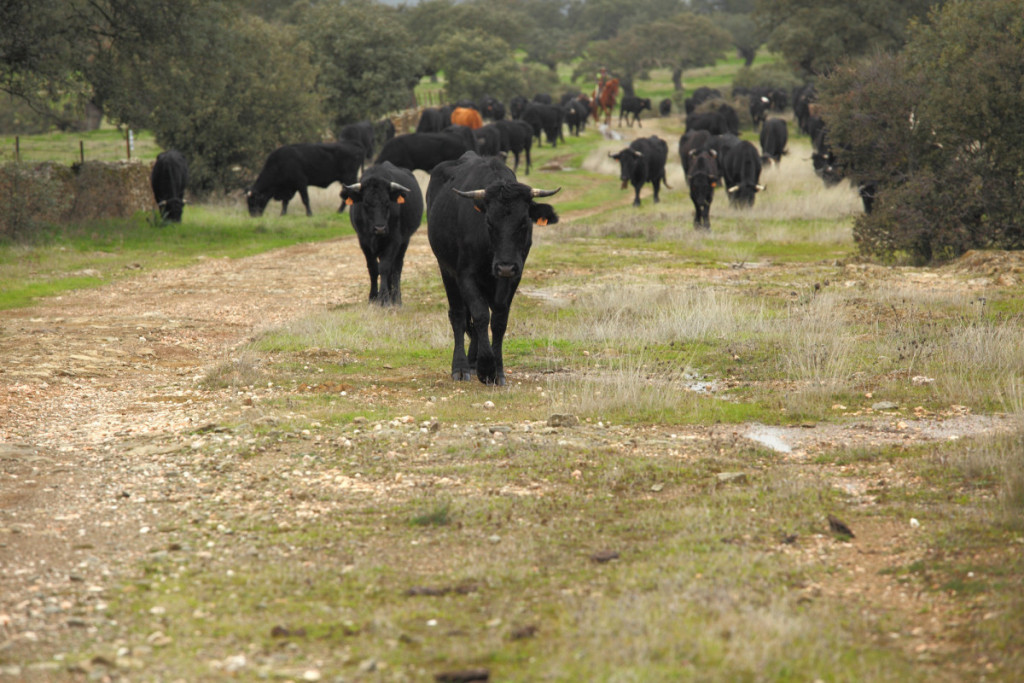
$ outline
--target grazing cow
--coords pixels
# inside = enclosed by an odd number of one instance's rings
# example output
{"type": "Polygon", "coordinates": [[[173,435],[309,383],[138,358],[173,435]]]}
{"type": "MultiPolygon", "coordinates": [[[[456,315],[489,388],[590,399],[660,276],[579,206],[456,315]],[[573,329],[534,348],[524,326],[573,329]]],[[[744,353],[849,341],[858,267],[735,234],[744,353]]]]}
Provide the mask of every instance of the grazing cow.
{"type": "Polygon", "coordinates": [[[651,111],[652,107],[650,98],[641,98],[634,96],[624,96],[621,101],[620,106],[620,110],[619,127],[621,127],[624,116],[628,126],[633,127],[629,116],[632,115],[634,121],[642,128],[640,116],[643,110],[651,111]]]}
{"type": "Polygon", "coordinates": [[[434,133],[442,131],[444,128],[451,124],[450,115],[446,115],[444,111],[440,108],[425,108],[422,112],[415,132],[420,133],[434,133]]]}
{"type": "Polygon", "coordinates": [[[338,134],[338,140],[348,141],[361,145],[365,151],[365,160],[369,161],[373,158],[375,151],[375,138],[374,125],[369,121],[362,121],[360,122],[346,125],[341,128],[338,134]]]}
{"type": "Polygon", "coordinates": [[[500,120],[494,122],[502,135],[502,144],[501,151],[511,152],[514,156],[513,172],[517,171],[520,159],[520,153],[525,152],[525,165],[524,176],[529,174],[531,163],[531,152],[533,136],[533,129],[531,125],[523,121],[517,120],[500,120]]]}
{"type": "Polygon", "coordinates": [[[666,117],[670,115],[672,110],[672,102],[671,98],[664,98],[659,104],[659,115],[662,117],[666,117]]]}
{"type": "Polygon", "coordinates": [[[812,139],[813,150],[812,155],[812,161],[815,172],[823,181],[826,187],[831,187],[840,183],[846,175],[837,162],[827,136],[827,130],[823,121],[817,117],[811,117],[808,122],[808,128],[814,132],[812,139]]]}
{"type": "Polygon", "coordinates": [[[753,130],[757,130],[760,125],[764,123],[767,113],[771,101],[768,96],[755,92],[750,94],[749,99],[749,109],[752,121],[752,126],[753,130]]]}
{"type": "Polygon", "coordinates": [[[305,208],[307,217],[312,215],[307,189],[309,185],[326,187],[335,182],[350,184],[356,181],[365,153],[363,146],[350,142],[330,143],[301,143],[282,146],[270,153],[254,184],[246,192],[248,208],[251,216],[261,216],[270,200],[278,200],[282,202],[281,216],[286,214],[289,201],[298,192],[305,208]]]}
{"type": "Polygon", "coordinates": [[[609,157],[619,160],[621,188],[625,190],[629,183],[633,185],[635,191],[634,206],[640,206],[640,188],[647,182],[652,183],[654,202],[659,202],[660,185],[664,182],[666,188],[671,189],[666,180],[665,167],[668,151],[667,143],[656,136],[634,140],[628,147],[609,157]]]}
{"type": "Polygon", "coordinates": [[[759,184],[760,175],[762,168],[760,157],[755,146],[748,141],[741,141],[728,151],[722,162],[724,179],[731,204],[741,207],[748,207],[753,206],[757,191],[763,191],[765,187],[759,184]]]}
{"type": "Polygon", "coordinates": [[[522,111],[521,120],[530,124],[533,130],[533,135],[538,139],[538,146],[541,146],[541,137],[542,131],[553,148],[557,147],[557,143],[562,134],[562,129],[564,118],[564,109],[554,105],[532,102],[522,111]]]}
{"type": "Polygon", "coordinates": [[[591,113],[596,123],[600,121],[601,115],[604,114],[605,118],[605,125],[610,127],[610,119],[614,109],[618,97],[619,87],[619,80],[614,78],[609,80],[599,92],[595,89],[595,95],[591,103],[591,113]]]}
{"type": "Polygon", "coordinates": [[[686,176],[690,191],[690,196],[695,208],[694,224],[695,228],[710,230],[710,218],[709,213],[714,194],[714,190],[719,181],[719,173],[716,151],[707,149],[696,149],[690,151],[690,161],[686,176]]]}
{"type": "Polygon", "coordinates": [[[773,117],[765,121],[760,134],[760,142],[763,164],[773,163],[780,164],[782,155],[786,153],[786,148],[788,140],[788,130],[786,121],[780,118],[773,117]]]}
{"type": "Polygon", "coordinates": [[[506,384],[502,347],[512,301],[522,276],[532,241],[533,224],[554,224],[559,219],[551,205],[535,203],[534,198],[554,195],[558,190],[538,190],[518,182],[515,174],[499,160],[468,153],[458,160],[442,164],[432,173],[427,193],[429,243],[437,259],[449,304],[449,319],[455,339],[450,372],[454,381],[467,381],[475,374],[485,384],[506,384]],[[465,334],[470,338],[468,355],[465,349],[465,334]],[[492,339],[488,339],[488,324],[492,339]]]}
{"type": "Polygon", "coordinates": [[[464,126],[472,130],[480,128],[483,124],[481,113],[474,108],[464,107],[458,107],[451,113],[451,124],[464,126]]]}
{"type": "Polygon", "coordinates": [[[401,305],[401,274],[405,255],[411,236],[418,228],[422,220],[424,205],[422,193],[412,173],[387,162],[368,168],[358,183],[344,186],[341,195],[344,202],[351,206],[350,219],[365,257],[370,280],[369,301],[385,305],[401,305]]]}
{"type": "Polygon", "coordinates": [[[180,222],[185,202],[184,195],[188,180],[188,166],[185,157],[178,150],[169,150],[159,154],[151,170],[151,187],[163,221],[180,222]]]}
{"type": "Polygon", "coordinates": [[[413,133],[397,136],[384,144],[375,161],[377,165],[387,161],[410,171],[419,169],[429,172],[438,164],[447,160],[456,159],[470,149],[460,136],[450,133],[440,132],[438,133],[413,133]]]}

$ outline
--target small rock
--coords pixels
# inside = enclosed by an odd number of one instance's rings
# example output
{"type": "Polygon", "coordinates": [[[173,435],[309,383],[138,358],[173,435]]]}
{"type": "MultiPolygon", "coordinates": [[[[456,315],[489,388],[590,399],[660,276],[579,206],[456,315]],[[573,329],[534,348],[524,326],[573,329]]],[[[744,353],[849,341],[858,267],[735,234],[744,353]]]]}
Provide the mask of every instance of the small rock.
{"type": "Polygon", "coordinates": [[[854,534],[848,525],[834,516],[830,514],[827,517],[830,529],[833,533],[841,537],[846,537],[849,539],[855,538],[854,534]]]}
{"type": "Polygon", "coordinates": [[[495,408],[495,404],[492,401],[488,400],[482,404],[483,408],[487,410],[491,410],[495,408]]]}
{"type": "Polygon", "coordinates": [[[650,489],[653,492],[659,492],[663,490],[664,486],[665,485],[661,483],[657,483],[653,485],[652,485],[650,489]]]}
{"type": "Polygon", "coordinates": [[[573,427],[579,425],[580,421],[576,415],[568,414],[552,414],[547,421],[547,425],[550,427],[573,427]]]}
{"type": "Polygon", "coordinates": [[[510,639],[517,640],[525,639],[534,637],[538,631],[538,626],[530,624],[532,625],[527,625],[514,629],[510,634],[510,639]]]}
{"type": "Polygon", "coordinates": [[[909,523],[912,528],[919,528],[921,525],[919,521],[915,518],[911,518],[909,523]]]}
{"type": "Polygon", "coordinates": [[[719,484],[742,484],[747,483],[748,479],[747,474],[743,472],[724,472],[716,474],[716,479],[719,484]]]}
{"type": "Polygon", "coordinates": [[[897,403],[890,401],[880,401],[872,404],[871,408],[878,411],[895,410],[899,407],[897,403]]]}
{"type": "Polygon", "coordinates": [[[616,551],[610,550],[601,550],[591,555],[591,560],[597,563],[606,563],[619,558],[620,554],[616,551]]]}

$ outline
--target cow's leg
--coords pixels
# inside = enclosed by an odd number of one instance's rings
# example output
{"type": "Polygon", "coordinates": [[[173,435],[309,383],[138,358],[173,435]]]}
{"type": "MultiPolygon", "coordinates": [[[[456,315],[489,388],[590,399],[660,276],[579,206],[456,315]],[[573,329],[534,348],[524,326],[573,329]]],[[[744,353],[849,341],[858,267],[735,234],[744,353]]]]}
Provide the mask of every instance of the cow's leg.
{"type": "MultiPolygon", "coordinates": [[[[497,284],[494,303],[491,314],[491,346],[494,362],[494,375],[493,384],[503,386],[507,383],[503,365],[503,340],[506,330],[511,304],[520,279],[515,279],[501,279],[497,284]]],[[[482,371],[477,370],[482,382],[484,379],[482,371]]]]}
{"type": "Polygon", "coordinates": [[[514,161],[513,172],[516,172],[518,168],[520,157],[520,152],[517,150],[513,150],[514,156],[514,161]]]}
{"type": "Polygon", "coordinates": [[[635,196],[633,206],[641,206],[640,194],[642,186],[642,183],[635,183],[634,186],[635,192],[635,196]]]}
{"type": "Polygon", "coordinates": [[[653,187],[653,199],[654,203],[660,203],[660,192],[661,178],[656,178],[652,181],[653,187]]]}
{"type": "Polygon", "coordinates": [[[455,278],[442,272],[442,279],[449,303],[449,310],[448,315],[453,334],[454,342],[451,366],[451,376],[454,381],[466,381],[472,378],[469,360],[466,355],[465,348],[465,337],[467,330],[467,313],[465,304],[457,282],[455,278]]]}
{"type": "Polygon", "coordinates": [[[479,380],[486,384],[493,384],[496,379],[496,366],[494,352],[488,337],[488,331],[491,321],[490,307],[487,299],[479,289],[473,277],[460,278],[460,288],[470,315],[471,333],[469,358],[470,366],[475,368],[479,380]]]}
{"type": "Polygon", "coordinates": [[[381,253],[380,262],[380,294],[379,301],[382,305],[401,304],[400,281],[402,266],[407,243],[402,240],[400,235],[391,234],[398,239],[392,239],[381,253]]]}
{"type": "Polygon", "coordinates": [[[301,186],[298,191],[306,212],[307,217],[312,215],[308,193],[308,190],[306,186],[301,186]]]}
{"type": "Polygon", "coordinates": [[[369,302],[373,303],[378,300],[379,295],[378,288],[378,281],[380,272],[377,256],[369,245],[361,245],[366,262],[370,283],[369,302]]]}
{"type": "Polygon", "coordinates": [[[639,128],[642,128],[642,124],[641,120],[640,115],[638,112],[634,117],[637,124],[639,128]]]}

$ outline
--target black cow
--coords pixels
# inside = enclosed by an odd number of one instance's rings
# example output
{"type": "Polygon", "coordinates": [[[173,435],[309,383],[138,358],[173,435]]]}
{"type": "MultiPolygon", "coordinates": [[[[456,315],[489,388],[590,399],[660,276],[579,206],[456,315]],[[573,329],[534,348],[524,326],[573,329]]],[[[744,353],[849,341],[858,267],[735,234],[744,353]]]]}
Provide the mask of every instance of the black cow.
{"type": "Polygon", "coordinates": [[[554,224],[559,219],[551,205],[535,203],[534,198],[554,195],[558,190],[538,190],[517,182],[516,175],[499,160],[468,153],[458,160],[442,164],[432,173],[427,193],[429,241],[437,260],[449,303],[449,318],[454,338],[450,376],[457,381],[470,380],[474,372],[484,384],[505,385],[506,379],[503,364],[502,346],[511,304],[520,281],[532,242],[533,224],[554,224]],[[468,355],[464,345],[467,332],[470,338],[468,355]],[[490,324],[491,340],[487,338],[490,324]]]}
{"type": "Polygon", "coordinates": [[[440,108],[425,108],[422,112],[415,132],[420,133],[433,133],[440,132],[451,123],[450,118],[450,110],[445,114],[444,110],[440,108]]]}
{"type": "Polygon", "coordinates": [[[151,187],[163,221],[180,222],[185,202],[184,196],[188,180],[188,166],[185,157],[178,150],[169,150],[159,154],[151,170],[151,187]]]}
{"type": "Polygon", "coordinates": [[[412,173],[387,162],[369,167],[356,184],[344,186],[341,195],[346,204],[351,205],[350,218],[366,260],[370,281],[369,301],[385,305],[401,305],[401,274],[405,255],[411,236],[418,228],[422,220],[424,205],[422,193],[412,173]]]}
{"type": "Polygon", "coordinates": [[[477,129],[474,133],[476,140],[476,149],[481,156],[494,156],[499,155],[502,151],[502,134],[500,128],[494,123],[489,123],[477,129]]]}
{"type": "Polygon", "coordinates": [[[375,151],[375,138],[374,125],[369,121],[363,121],[346,125],[341,128],[338,134],[338,139],[359,144],[365,149],[365,160],[369,161],[373,158],[375,151]]]}
{"type": "Polygon", "coordinates": [[[524,174],[529,174],[531,162],[531,152],[533,136],[533,128],[528,123],[517,120],[501,120],[493,122],[502,133],[502,146],[501,151],[511,152],[514,156],[513,172],[517,171],[520,159],[520,153],[525,152],[525,169],[524,174]]]}
{"type": "Polygon", "coordinates": [[[724,116],[718,111],[707,112],[690,114],[686,119],[686,131],[697,130],[705,130],[709,132],[713,135],[719,135],[731,132],[724,116]]]}
{"type": "Polygon", "coordinates": [[[792,95],[794,114],[797,120],[799,130],[809,133],[807,126],[808,120],[811,116],[810,105],[816,101],[816,91],[813,85],[805,85],[794,88],[792,95]]]}
{"type": "Polygon", "coordinates": [[[261,216],[270,200],[282,201],[281,215],[285,215],[289,201],[298,192],[306,210],[306,216],[312,216],[307,189],[309,185],[326,187],[335,182],[350,184],[356,181],[364,156],[363,146],[350,142],[330,143],[301,143],[282,146],[270,153],[254,184],[246,192],[248,208],[251,216],[261,216]]]}
{"type": "Polygon", "coordinates": [[[693,158],[693,153],[705,149],[713,137],[707,130],[694,130],[683,134],[680,138],[678,145],[678,152],[685,176],[689,174],[689,160],[693,158]]]}
{"type": "Polygon", "coordinates": [[[831,187],[840,183],[845,178],[845,172],[837,162],[836,157],[828,140],[827,130],[823,121],[817,117],[811,117],[808,122],[809,129],[815,131],[812,140],[813,148],[812,161],[815,172],[823,181],[826,187],[831,187]]]}
{"type": "Polygon", "coordinates": [[[666,180],[665,167],[668,151],[667,143],[656,136],[634,140],[628,147],[609,157],[619,160],[621,188],[625,190],[629,183],[633,185],[635,191],[634,206],[640,206],[640,190],[644,183],[651,182],[653,189],[654,203],[659,202],[660,184],[664,182],[666,188],[671,189],[666,180]]]}
{"type": "Polygon", "coordinates": [[[771,101],[768,96],[757,91],[749,95],[749,110],[751,117],[753,130],[757,130],[760,125],[764,123],[771,101]]]}
{"type": "Polygon", "coordinates": [[[694,224],[695,228],[710,230],[710,218],[709,213],[714,194],[714,190],[719,181],[719,171],[716,151],[708,149],[697,149],[690,152],[689,168],[686,176],[690,191],[690,196],[695,208],[694,224]]]}
{"type": "Polygon", "coordinates": [[[536,93],[533,98],[531,102],[550,105],[554,104],[553,103],[553,98],[551,94],[547,93],[536,93]]]}
{"type": "Polygon", "coordinates": [[[413,133],[396,136],[384,144],[375,161],[377,165],[389,160],[394,165],[411,170],[419,169],[429,172],[442,161],[456,159],[469,149],[466,143],[456,134],[442,133],[413,133]]]}
{"type": "Polygon", "coordinates": [[[759,183],[762,166],[759,154],[754,145],[748,141],[741,141],[727,152],[722,163],[723,176],[726,185],[730,203],[742,207],[752,207],[757,193],[765,188],[759,183]]]}
{"type": "Polygon", "coordinates": [[[541,143],[541,134],[543,133],[552,147],[557,147],[557,143],[562,134],[562,128],[564,120],[564,110],[554,105],[535,102],[530,102],[521,114],[521,120],[530,124],[540,147],[541,143]]]}
{"type": "Polygon", "coordinates": [[[773,161],[776,165],[781,163],[781,156],[786,153],[786,148],[788,141],[788,130],[786,121],[780,118],[773,117],[765,121],[760,134],[760,141],[762,161],[765,165],[773,161]]]}
{"type": "Polygon", "coordinates": [[[730,133],[712,136],[711,140],[707,144],[707,148],[715,150],[720,164],[731,149],[740,143],[740,139],[736,136],[730,133]]]}
{"type": "Polygon", "coordinates": [[[481,100],[478,108],[481,114],[482,118],[494,121],[504,119],[506,111],[504,105],[498,100],[490,96],[484,96],[481,100]]]}
{"type": "Polygon", "coordinates": [[[721,98],[723,94],[718,90],[703,86],[696,89],[692,96],[684,101],[685,114],[689,115],[693,113],[699,105],[708,100],[716,98],[721,98]]]}
{"type": "Polygon", "coordinates": [[[670,115],[672,110],[672,102],[671,98],[664,98],[659,104],[659,115],[662,117],[666,117],[670,115]]]}
{"type": "Polygon", "coordinates": [[[524,110],[529,103],[529,102],[525,97],[517,95],[512,97],[509,104],[509,114],[514,119],[520,119],[524,110]]]}
{"type": "Polygon", "coordinates": [[[620,103],[620,110],[619,127],[621,127],[624,116],[628,126],[632,128],[632,123],[629,116],[632,115],[634,121],[642,128],[640,116],[643,110],[652,111],[652,106],[650,98],[641,98],[634,96],[624,96],[620,103]]]}
{"type": "Polygon", "coordinates": [[[445,128],[442,132],[456,136],[466,145],[468,151],[477,151],[477,144],[475,131],[467,126],[454,124],[445,128]]]}

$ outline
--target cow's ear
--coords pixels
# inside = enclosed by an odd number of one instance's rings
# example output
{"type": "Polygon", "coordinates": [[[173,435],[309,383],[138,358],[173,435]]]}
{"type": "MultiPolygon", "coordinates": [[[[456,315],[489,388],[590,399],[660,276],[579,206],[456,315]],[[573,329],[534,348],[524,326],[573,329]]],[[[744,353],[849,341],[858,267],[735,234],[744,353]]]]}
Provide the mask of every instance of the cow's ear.
{"type": "Polygon", "coordinates": [[[344,186],[339,195],[346,205],[350,206],[361,200],[361,191],[353,189],[344,186]]]}
{"type": "Polygon", "coordinates": [[[532,221],[540,226],[558,223],[559,219],[558,215],[550,205],[538,203],[531,203],[529,211],[529,215],[532,221]]]}

